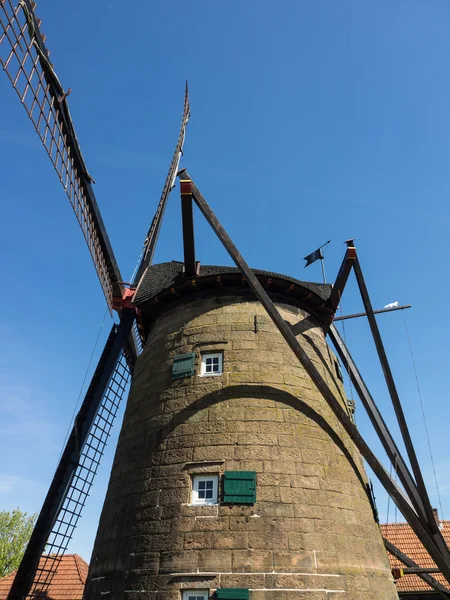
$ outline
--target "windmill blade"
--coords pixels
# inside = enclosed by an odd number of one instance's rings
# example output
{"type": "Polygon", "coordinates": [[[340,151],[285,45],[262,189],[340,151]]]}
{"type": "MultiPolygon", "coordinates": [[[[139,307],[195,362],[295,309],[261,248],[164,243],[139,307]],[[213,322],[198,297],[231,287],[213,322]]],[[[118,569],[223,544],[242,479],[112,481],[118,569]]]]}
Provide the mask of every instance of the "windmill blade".
{"type": "Polygon", "coordinates": [[[134,285],[138,284],[146,268],[151,264],[160,230],[164,213],[169,195],[171,191],[175,186],[175,181],[183,151],[183,147],[185,138],[186,128],[190,115],[190,109],[188,89],[188,83],[186,82],[183,113],[179,136],[176,147],[169,169],[157,209],[152,221],[145,240],[138,263],[131,279],[134,285]]]}
{"type": "Polygon", "coordinates": [[[8,596],[8,600],[22,600],[27,597],[43,599],[45,596],[52,579],[72,537],[90,491],[122,399],[126,392],[131,375],[124,352],[124,347],[134,321],[134,312],[123,313],[120,325],[114,325],[109,336],[61,457],[45,500],[8,596]]]}
{"type": "Polygon", "coordinates": [[[81,153],[68,108],[67,97],[71,90],[64,90],[49,60],[49,52],[45,46],[45,36],[40,33],[40,22],[34,14],[35,3],[31,0],[20,0],[15,7],[11,0],[0,0],[0,63],[10,80],[28,114],[43,144],[65,190],[85,238],[109,307],[112,308],[112,297],[122,297],[122,280],[91,185],[93,181],[88,172],[81,153]]]}

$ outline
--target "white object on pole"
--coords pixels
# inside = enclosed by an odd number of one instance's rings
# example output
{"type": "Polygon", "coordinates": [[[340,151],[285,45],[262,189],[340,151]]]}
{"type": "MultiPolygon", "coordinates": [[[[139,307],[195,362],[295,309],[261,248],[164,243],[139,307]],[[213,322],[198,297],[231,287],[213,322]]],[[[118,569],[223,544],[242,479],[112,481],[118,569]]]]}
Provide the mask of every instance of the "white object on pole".
{"type": "Polygon", "coordinates": [[[393,308],[395,308],[399,306],[399,302],[397,300],[396,302],[390,303],[384,306],[384,308],[388,309],[393,308]]]}

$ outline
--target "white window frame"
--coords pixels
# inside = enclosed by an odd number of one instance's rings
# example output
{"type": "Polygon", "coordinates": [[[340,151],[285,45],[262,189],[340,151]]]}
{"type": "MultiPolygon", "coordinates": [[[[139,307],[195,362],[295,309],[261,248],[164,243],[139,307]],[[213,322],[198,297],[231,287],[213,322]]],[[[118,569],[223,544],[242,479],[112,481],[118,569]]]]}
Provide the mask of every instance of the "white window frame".
{"type": "Polygon", "coordinates": [[[209,590],[201,590],[193,589],[191,590],[184,590],[183,593],[182,600],[189,600],[189,596],[192,595],[196,596],[197,598],[200,597],[204,600],[208,600],[209,596],[209,590]]]}
{"type": "Polygon", "coordinates": [[[223,375],[223,352],[204,352],[201,356],[201,370],[200,374],[202,377],[219,376],[223,375]],[[206,372],[206,358],[219,358],[219,372],[206,372]]]}
{"type": "Polygon", "coordinates": [[[192,474],[192,489],[191,504],[196,505],[218,505],[218,486],[219,474],[205,474],[201,473],[199,474],[192,474]],[[213,493],[211,499],[199,498],[199,483],[202,481],[213,481],[213,493]]]}

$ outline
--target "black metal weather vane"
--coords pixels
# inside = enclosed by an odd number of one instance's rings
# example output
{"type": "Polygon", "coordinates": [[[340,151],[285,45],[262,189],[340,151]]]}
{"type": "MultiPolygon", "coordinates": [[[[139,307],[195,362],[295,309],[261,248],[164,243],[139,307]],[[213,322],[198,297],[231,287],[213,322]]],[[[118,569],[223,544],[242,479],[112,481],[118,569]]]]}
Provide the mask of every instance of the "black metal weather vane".
{"type": "Polygon", "coordinates": [[[317,249],[308,255],[303,258],[306,262],[304,268],[309,266],[318,260],[322,261],[321,262],[322,273],[323,279],[323,283],[326,283],[326,277],[324,263],[324,255],[322,249],[326,248],[331,242],[331,240],[329,240],[317,249]]]}

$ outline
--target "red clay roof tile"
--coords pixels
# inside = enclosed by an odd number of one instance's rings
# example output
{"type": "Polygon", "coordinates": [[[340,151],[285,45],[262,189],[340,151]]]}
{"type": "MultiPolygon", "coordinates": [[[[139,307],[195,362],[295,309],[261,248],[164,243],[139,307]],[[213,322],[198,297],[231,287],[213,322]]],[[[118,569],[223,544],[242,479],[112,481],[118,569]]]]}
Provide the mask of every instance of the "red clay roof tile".
{"type": "MultiPolygon", "coordinates": [[[[88,565],[79,555],[73,554],[68,554],[61,557],[61,561],[51,582],[48,588],[47,595],[47,600],[81,600],[86,582],[88,570],[88,565]]],[[[14,572],[4,578],[0,579],[0,600],[6,600],[16,572],[14,572]]]]}
{"type": "MultiPolygon", "coordinates": [[[[395,524],[386,524],[380,525],[382,535],[400,550],[411,558],[418,566],[434,568],[436,565],[427,552],[410,527],[408,523],[399,523],[395,524]]],[[[411,592],[428,591],[432,589],[431,587],[416,575],[408,574],[397,580],[397,588],[399,592],[411,592]]],[[[441,530],[446,543],[450,548],[450,521],[440,521],[441,530]]],[[[405,566],[395,557],[388,553],[390,563],[392,568],[405,566]]],[[[449,587],[448,581],[439,573],[430,575],[445,586],[449,587]]]]}

